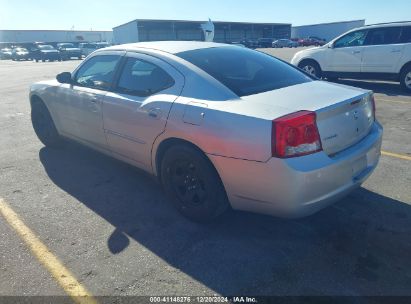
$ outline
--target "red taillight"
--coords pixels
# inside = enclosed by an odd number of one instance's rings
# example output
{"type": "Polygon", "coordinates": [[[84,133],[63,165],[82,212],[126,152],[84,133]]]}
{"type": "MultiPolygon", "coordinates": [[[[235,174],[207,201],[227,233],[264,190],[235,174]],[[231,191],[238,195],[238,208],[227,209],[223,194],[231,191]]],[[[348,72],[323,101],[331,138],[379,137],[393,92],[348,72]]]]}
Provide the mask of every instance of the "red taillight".
{"type": "Polygon", "coordinates": [[[322,150],[321,141],[316,123],[316,116],[315,112],[307,111],[300,111],[274,120],[272,127],[272,153],[273,157],[284,158],[290,158],[314,153],[322,150]]]}
{"type": "Polygon", "coordinates": [[[370,99],[371,97],[372,107],[374,120],[376,120],[376,106],[374,94],[371,94],[370,99]]]}

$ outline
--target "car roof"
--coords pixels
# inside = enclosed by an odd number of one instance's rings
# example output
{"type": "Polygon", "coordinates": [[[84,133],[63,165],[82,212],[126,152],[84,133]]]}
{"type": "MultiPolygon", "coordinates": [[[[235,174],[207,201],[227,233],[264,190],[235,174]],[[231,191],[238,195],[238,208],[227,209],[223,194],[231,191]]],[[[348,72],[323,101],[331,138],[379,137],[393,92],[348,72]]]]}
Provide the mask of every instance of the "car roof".
{"type": "Polygon", "coordinates": [[[411,26],[411,21],[405,21],[403,22],[395,22],[387,23],[373,24],[358,28],[359,29],[367,29],[374,28],[391,27],[398,27],[407,26],[411,26]]]}
{"type": "Polygon", "coordinates": [[[106,50],[123,50],[130,51],[142,49],[148,49],[161,51],[166,52],[172,54],[176,54],[182,52],[200,49],[222,47],[227,47],[231,45],[211,42],[191,41],[159,41],[157,42],[143,42],[127,44],[113,46],[103,49],[106,50]]]}

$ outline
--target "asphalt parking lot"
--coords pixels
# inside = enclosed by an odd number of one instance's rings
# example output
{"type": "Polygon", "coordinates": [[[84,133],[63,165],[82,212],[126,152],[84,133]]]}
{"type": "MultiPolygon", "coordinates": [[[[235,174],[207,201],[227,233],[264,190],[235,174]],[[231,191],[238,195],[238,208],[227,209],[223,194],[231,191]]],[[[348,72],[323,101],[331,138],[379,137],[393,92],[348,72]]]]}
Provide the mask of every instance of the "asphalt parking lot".
{"type": "MultiPolygon", "coordinates": [[[[45,63],[0,61],[0,201],[5,202],[48,249],[93,296],[137,295],[141,296],[166,295],[191,296],[214,295],[277,295],[348,296],[411,295],[411,96],[402,92],[398,83],[344,80],[339,83],[375,90],[376,95],[377,115],[385,130],[383,145],[384,154],[376,171],[363,187],[333,206],[305,219],[287,220],[239,212],[230,212],[217,222],[210,225],[197,225],[182,218],[169,203],[156,182],[146,174],[125,164],[72,143],[60,150],[46,149],[37,139],[31,127],[28,88],[31,83],[53,77],[60,72],[73,70],[80,62],[76,61],[45,63]]],[[[15,230],[0,214],[0,295],[64,295],[65,291],[25,244],[15,230]]],[[[296,49],[272,49],[266,51],[286,60],[291,59],[296,49]]]]}

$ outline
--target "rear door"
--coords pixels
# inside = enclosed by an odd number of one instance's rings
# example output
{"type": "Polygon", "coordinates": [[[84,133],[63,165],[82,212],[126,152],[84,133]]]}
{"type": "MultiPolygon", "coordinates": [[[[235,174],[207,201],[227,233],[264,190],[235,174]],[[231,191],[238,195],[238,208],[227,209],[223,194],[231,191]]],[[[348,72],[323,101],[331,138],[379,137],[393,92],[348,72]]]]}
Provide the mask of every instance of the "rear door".
{"type": "Polygon", "coordinates": [[[394,73],[402,55],[404,46],[400,41],[401,27],[383,27],[379,28],[370,29],[366,38],[363,49],[363,56],[361,72],[368,73],[394,73]]]}
{"type": "Polygon", "coordinates": [[[164,131],[170,110],[175,100],[180,96],[184,83],[184,77],[174,67],[162,60],[145,54],[129,52],[123,60],[123,65],[116,84],[114,91],[107,94],[104,101],[103,112],[104,128],[110,149],[113,153],[134,161],[144,169],[151,170],[151,149],[155,139],[164,131]]]}
{"type": "Polygon", "coordinates": [[[361,70],[362,59],[364,47],[363,46],[367,34],[367,30],[359,30],[347,34],[334,42],[333,47],[326,51],[326,58],[324,68],[325,71],[336,72],[360,72],[361,70]]]}

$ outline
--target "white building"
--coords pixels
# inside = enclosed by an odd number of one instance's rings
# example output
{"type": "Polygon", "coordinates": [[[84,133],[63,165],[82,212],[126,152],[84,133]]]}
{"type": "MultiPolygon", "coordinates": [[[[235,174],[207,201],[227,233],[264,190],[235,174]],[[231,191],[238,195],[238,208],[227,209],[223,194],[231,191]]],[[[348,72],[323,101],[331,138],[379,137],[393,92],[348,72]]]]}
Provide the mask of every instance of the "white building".
{"type": "Polygon", "coordinates": [[[351,21],[348,21],[308,25],[300,26],[296,26],[292,27],[291,34],[291,38],[306,38],[311,36],[321,38],[329,41],[342,34],[352,29],[364,26],[365,24],[365,20],[355,20],[351,21]]]}
{"type": "Polygon", "coordinates": [[[70,30],[66,31],[62,30],[0,30],[0,43],[21,43],[44,42],[48,43],[69,42],[101,42],[103,41],[111,43],[113,39],[113,35],[112,31],[84,31],[70,30]]]}

